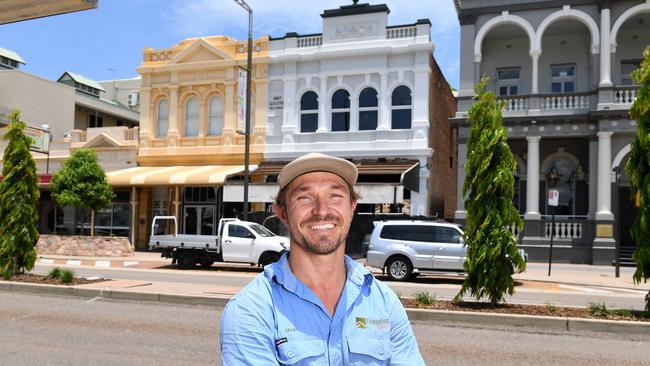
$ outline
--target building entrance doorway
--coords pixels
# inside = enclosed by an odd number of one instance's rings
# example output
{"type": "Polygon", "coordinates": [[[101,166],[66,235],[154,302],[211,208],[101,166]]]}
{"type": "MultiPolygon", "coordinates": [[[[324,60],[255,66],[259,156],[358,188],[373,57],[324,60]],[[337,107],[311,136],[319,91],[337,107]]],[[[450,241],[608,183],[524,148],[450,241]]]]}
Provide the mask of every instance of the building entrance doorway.
{"type": "Polygon", "coordinates": [[[636,248],[630,232],[635,220],[637,212],[637,208],[634,200],[630,196],[630,187],[626,186],[620,186],[618,192],[619,196],[619,211],[618,216],[620,233],[619,231],[620,249],[620,264],[623,266],[636,266],[632,259],[632,256],[636,248]]]}
{"type": "Polygon", "coordinates": [[[215,210],[213,205],[185,205],[184,209],[183,222],[185,234],[198,235],[215,235],[215,210]]]}

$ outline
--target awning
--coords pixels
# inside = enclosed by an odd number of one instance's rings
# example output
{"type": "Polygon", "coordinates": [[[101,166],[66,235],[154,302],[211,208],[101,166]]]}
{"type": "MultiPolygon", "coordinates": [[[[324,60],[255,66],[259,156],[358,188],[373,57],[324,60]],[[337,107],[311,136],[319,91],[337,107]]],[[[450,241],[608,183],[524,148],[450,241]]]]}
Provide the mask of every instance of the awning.
{"type": "MultiPolygon", "coordinates": [[[[107,173],[108,183],[112,186],[211,186],[222,185],[229,176],[244,172],[244,165],[208,165],[206,166],[178,166],[156,167],[137,167],[125,169],[107,173]]],[[[250,165],[248,170],[253,171],[258,167],[255,165],[250,165]]]]}

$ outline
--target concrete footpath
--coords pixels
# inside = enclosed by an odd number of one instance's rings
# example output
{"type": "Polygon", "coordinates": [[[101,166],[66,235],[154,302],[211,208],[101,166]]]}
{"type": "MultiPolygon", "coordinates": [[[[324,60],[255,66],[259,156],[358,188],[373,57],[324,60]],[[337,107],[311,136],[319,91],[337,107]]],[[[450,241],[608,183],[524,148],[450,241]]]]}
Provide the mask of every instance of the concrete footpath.
{"type": "MultiPolygon", "coordinates": [[[[182,304],[192,304],[223,307],[232,296],[239,291],[239,287],[173,282],[130,280],[113,280],[111,281],[72,286],[59,286],[0,281],[0,290],[102,299],[146,301],[182,304]]],[[[580,331],[602,331],[626,334],[639,334],[650,335],[650,322],[615,321],[554,317],[461,312],[414,309],[408,309],[409,318],[414,321],[460,322],[474,326],[504,326],[529,327],[555,332],[580,331]]],[[[650,289],[650,283],[635,285],[632,280],[633,268],[622,268],[620,277],[615,277],[614,267],[564,264],[553,264],[551,276],[548,276],[548,264],[538,263],[529,263],[526,272],[514,275],[517,280],[548,282],[565,284],[597,286],[627,289],[646,290],[650,289]]],[[[111,258],[95,258],[91,257],[77,258],[61,256],[40,256],[37,260],[37,264],[72,267],[78,266],[104,268],[158,268],[170,265],[170,261],[160,258],[160,253],[136,252],[133,257],[111,258]]],[[[247,264],[227,265],[231,267],[238,266],[250,268],[247,264]]]]}

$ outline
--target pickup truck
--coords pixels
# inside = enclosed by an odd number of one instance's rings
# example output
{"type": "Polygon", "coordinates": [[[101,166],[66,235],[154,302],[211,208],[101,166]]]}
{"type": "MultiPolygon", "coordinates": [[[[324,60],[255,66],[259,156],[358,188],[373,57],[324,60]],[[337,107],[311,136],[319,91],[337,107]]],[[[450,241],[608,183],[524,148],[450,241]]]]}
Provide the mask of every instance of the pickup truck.
{"type": "Polygon", "coordinates": [[[176,264],[182,269],[194,268],[198,264],[204,267],[209,267],[215,262],[234,262],[256,264],[264,266],[272,263],[278,260],[281,254],[289,249],[289,238],[276,235],[263,226],[256,223],[230,218],[220,219],[217,236],[178,234],[177,223],[175,216],[157,216],[153,218],[151,234],[149,242],[149,250],[162,250],[161,258],[172,258],[172,264],[176,264]]]}

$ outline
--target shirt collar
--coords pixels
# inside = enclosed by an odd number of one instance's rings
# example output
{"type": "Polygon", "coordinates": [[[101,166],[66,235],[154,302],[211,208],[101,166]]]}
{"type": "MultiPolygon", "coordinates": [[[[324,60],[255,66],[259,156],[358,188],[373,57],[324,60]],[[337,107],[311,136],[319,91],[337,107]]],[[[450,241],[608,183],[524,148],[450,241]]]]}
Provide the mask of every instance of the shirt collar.
{"type": "MultiPolygon", "coordinates": [[[[292,272],[288,262],[288,258],[289,252],[285,252],[276,263],[265,267],[265,275],[271,283],[278,283],[290,291],[295,292],[299,281],[292,272]]],[[[345,259],[345,263],[347,270],[347,279],[359,287],[366,286],[370,286],[374,278],[368,270],[348,256],[346,254],[345,259]]]]}

